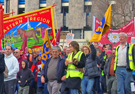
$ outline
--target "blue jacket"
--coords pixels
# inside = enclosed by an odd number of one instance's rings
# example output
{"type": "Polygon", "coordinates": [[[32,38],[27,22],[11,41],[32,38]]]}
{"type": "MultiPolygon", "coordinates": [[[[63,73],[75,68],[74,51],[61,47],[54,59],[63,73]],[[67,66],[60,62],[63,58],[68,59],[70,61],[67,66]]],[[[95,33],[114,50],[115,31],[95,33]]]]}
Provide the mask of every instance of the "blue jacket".
{"type": "Polygon", "coordinates": [[[92,78],[100,76],[99,75],[99,70],[97,66],[97,61],[96,50],[93,45],[90,45],[90,47],[92,52],[91,53],[87,55],[86,59],[85,70],[84,76],[88,76],[88,78],[92,78]]]}
{"type": "MultiPolygon", "coordinates": [[[[58,58],[59,58],[57,66],[57,82],[60,83],[62,82],[61,79],[64,75],[65,68],[64,70],[65,64],[65,59],[63,59],[63,58],[59,56],[58,58]]],[[[48,69],[48,65],[52,57],[51,57],[47,59],[45,64],[41,72],[41,75],[45,77],[45,82],[47,83],[48,82],[47,73],[48,69]]]]}

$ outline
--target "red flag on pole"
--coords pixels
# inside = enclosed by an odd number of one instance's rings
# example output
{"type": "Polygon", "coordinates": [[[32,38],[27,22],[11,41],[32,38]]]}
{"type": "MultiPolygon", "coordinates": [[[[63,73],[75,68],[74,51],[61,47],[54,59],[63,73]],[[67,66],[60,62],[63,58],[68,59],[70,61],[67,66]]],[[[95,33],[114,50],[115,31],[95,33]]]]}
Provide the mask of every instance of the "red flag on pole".
{"type": "Polygon", "coordinates": [[[28,49],[27,44],[27,35],[26,37],[24,33],[25,39],[24,38],[23,43],[21,47],[23,51],[23,55],[22,56],[24,60],[27,60],[28,49]]]}
{"type": "Polygon", "coordinates": [[[0,39],[4,38],[3,25],[3,11],[2,4],[0,4],[0,39]]]}
{"type": "Polygon", "coordinates": [[[61,26],[56,36],[56,39],[55,46],[58,46],[60,41],[60,35],[62,27],[63,26],[61,26]]]}

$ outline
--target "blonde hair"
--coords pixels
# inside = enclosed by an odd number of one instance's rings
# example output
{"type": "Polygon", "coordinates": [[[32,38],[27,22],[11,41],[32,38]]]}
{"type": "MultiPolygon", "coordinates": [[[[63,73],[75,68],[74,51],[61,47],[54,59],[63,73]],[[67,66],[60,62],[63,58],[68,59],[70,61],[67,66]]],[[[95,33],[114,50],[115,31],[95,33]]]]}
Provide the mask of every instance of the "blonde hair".
{"type": "Polygon", "coordinates": [[[88,45],[84,45],[83,47],[82,45],[81,51],[84,52],[84,48],[86,48],[90,51],[88,52],[91,53],[91,49],[88,45]]]}

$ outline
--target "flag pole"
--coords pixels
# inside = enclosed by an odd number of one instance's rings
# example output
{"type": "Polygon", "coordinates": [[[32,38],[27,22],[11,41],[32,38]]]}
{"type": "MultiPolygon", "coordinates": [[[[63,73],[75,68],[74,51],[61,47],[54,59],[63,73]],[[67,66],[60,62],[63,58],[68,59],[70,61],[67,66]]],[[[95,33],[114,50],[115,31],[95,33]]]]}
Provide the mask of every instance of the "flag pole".
{"type": "MultiPolygon", "coordinates": [[[[58,34],[58,30],[57,21],[56,14],[55,7],[54,8],[54,13],[56,26],[57,32],[58,34]]],[[[54,4],[54,1],[53,2],[54,4]]]]}

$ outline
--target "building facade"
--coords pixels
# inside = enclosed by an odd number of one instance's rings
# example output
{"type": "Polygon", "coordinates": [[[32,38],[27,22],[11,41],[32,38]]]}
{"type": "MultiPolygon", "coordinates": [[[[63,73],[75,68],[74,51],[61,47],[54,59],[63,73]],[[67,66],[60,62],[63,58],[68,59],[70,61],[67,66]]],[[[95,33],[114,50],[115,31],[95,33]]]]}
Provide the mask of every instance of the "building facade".
{"type": "Polygon", "coordinates": [[[14,12],[12,16],[27,12],[28,12],[42,8],[53,5],[53,3],[57,4],[57,6],[55,7],[57,22],[57,27],[55,23],[55,28],[58,29],[62,26],[63,26],[62,31],[66,31],[71,32],[76,35],[75,36],[74,38],[81,43],[84,43],[91,38],[92,34],[92,14],[91,10],[92,6],[92,2],[95,2],[92,0],[0,0],[0,4],[1,3],[3,4],[4,12],[5,13],[14,12]]]}

